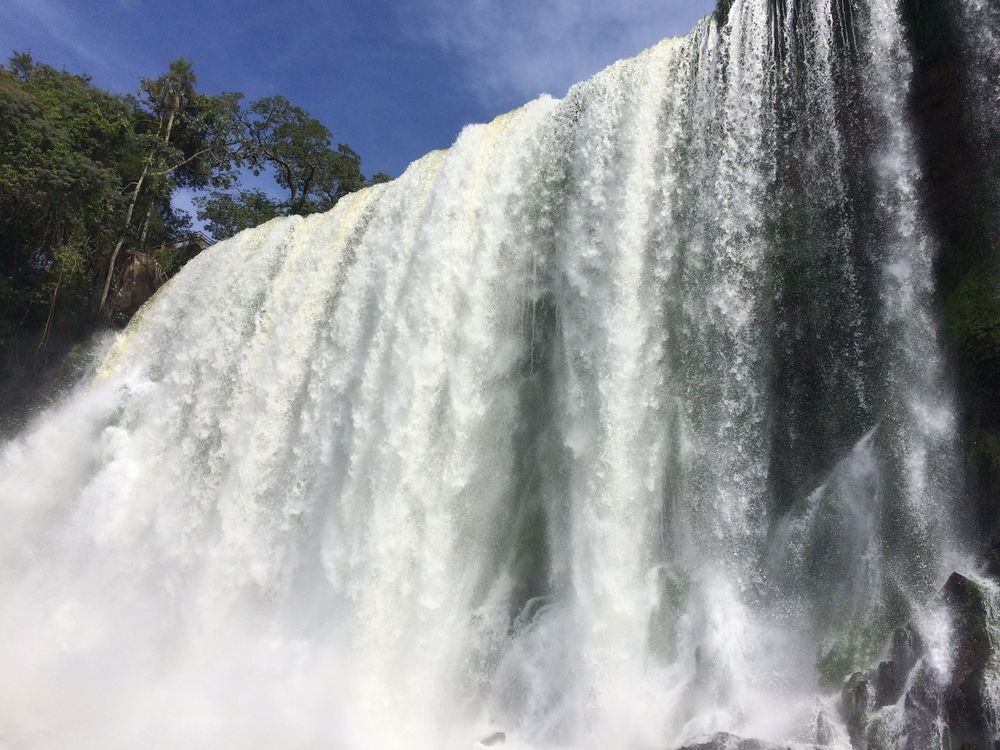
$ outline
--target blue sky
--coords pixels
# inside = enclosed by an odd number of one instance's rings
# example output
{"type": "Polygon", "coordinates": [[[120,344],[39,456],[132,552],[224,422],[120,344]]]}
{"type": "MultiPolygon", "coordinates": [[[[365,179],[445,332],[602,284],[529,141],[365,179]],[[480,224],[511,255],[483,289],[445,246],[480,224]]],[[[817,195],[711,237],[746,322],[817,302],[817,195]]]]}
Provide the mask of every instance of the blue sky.
{"type": "Polygon", "coordinates": [[[30,51],[38,60],[91,75],[97,84],[114,91],[133,91],[140,76],[158,76],[173,57],[182,56],[194,60],[202,91],[241,91],[250,98],[280,93],[322,120],[333,132],[336,141],[348,143],[362,155],[365,174],[381,170],[395,176],[426,151],[451,145],[465,123],[486,121],[544,92],[561,97],[569,86],[622,57],[629,56],[669,35],[683,34],[714,6],[714,0],[331,0],[238,0],[0,0],[0,51],[30,51]]]}

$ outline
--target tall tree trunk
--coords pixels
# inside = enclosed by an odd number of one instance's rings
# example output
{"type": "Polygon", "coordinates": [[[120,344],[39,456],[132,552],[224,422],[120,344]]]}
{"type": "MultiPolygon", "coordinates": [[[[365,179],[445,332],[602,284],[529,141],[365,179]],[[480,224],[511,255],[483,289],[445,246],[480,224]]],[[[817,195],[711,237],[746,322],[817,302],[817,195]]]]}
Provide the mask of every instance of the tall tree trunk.
{"type": "Polygon", "coordinates": [[[145,244],[153,208],[152,204],[150,204],[143,222],[138,244],[138,249],[141,250],[145,247],[145,244]]]}
{"type": "Polygon", "coordinates": [[[150,165],[151,158],[145,165],[133,192],[132,199],[127,212],[123,232],[116,244],[111,255],[99,305],[99,311],[105,314],[107,300],[115,270],[117,258],[125,241],[142,186],[148,173],[150,165]]]}
{"type": "Polygon", "coordinates": [[[36,349],[36,355],[44,351],[47,345],[47,342],[51,332],[58,294],[63,276],[63,272],[61,269],[52,294],[48,315],[42,336],[36,349]]]}
{"type": "MultiPolygon", "coordinates": [[[[114,275],[117,258],[126,239],[140,194],[142,187],[151,168],[154,156],[152,151],[145,163],[141,174],[136,184],[124,223],[123,231],[112,252],[98,309],[102,314],[106,314],[106,307],[110,288],[114,275]]],[[[164,137],[164,144],[169,144],[173,124],[176,112],[178,106],[172,106],[170,112],[164,137]]]]}

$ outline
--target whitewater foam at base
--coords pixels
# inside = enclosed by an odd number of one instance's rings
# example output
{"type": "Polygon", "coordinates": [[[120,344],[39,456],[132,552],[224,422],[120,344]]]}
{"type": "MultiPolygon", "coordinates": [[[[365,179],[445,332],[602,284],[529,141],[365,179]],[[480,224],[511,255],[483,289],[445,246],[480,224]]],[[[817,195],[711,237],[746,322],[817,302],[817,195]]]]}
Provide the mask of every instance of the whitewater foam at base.
{"type": "Polygon", "coordinates": [[[209,748],[464,749],[501,730],[509,748],[667,748],[718,729],[773,740],[815,741],[818,721],[829,728],[831,746],[850,746],[833,705],[844,676],[876,660],[894,623],[927,600],[962,559],[952,526],[956,494],[955,422],[931,309],[933,249],[915,196],[920,175],[904,107],[911,69],[894,2],[815,0],[782,17],[766,0],[736,0],[725,30],[706,19],[685,39],[668,40],[572,89],[564,100],[540,99],[491,123],[467,127],[452,148],[419,159],[396,181],[347,196],[328,214],[275,220],[204,251],[170,282],[111,345],[94,375],[2,451],[0,480],[0,747],[40,749],[209,748]]]}

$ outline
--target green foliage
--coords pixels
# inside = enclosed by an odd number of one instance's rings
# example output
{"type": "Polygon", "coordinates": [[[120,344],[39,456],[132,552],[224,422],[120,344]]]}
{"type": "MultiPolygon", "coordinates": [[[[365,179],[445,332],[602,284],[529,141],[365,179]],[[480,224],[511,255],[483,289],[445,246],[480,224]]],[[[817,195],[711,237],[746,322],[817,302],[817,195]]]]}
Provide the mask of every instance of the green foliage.
{"type": "Polygon", "coordinates": [[[29,328],[48,319],[47,301],[59,312],[69,311],[80,314],[92,305],[86,289],[90,276],[113,241],[116,226],[109,218],[122,211],[125,202],[122,190],[128,180],[138,138],[131,122],[131,106],[127,100],[98,91],[87,78],[37,64],[27,55],[15,55],[9,68],[0,68],[0,216],[0,272],[4,278],[3,307],[9,330],[12,316],[20,318],[29,328]]]}
{"type": "Polygon", "coordinates": [[[329,161],[331,134],[324,125],[281,96],[271,96],[254,101],[240,116],[243,132],[242,156],[257,177],[266,169],[273,169],[278,185],[289,192],[287,207],[291,213],[300,213],[307,210],[314,186],[322,173],[330,168],[329,161]]]}
{"type": "Polygon", "coordinates": [[[236,195],[223,192],[214,192],[207,196],[198,196],[194,201],[198,209],[198,218],[205,222],[206,230],[215,238],[228,238],[245,229],[259,225],[277,216],[282,215],[282,208],[280,204],[272,200],[260,190],[239,191],[236,195]]]}
{"type": "Polygon", "coordinates": [[[994,268],[996,264],[987,262],[973,265],[958,282],[947,301],[946,319],[950,338],[961,356],[963,365],[982,382],[1000,384],[1000,268],[994,268]]]}
{"type": "Polygon", "coordinates": [[[996,503],[1000,493],[1000,407],[1000,320],[1000,246],[994,247],[984,240],[963,248],[968,267],[945,295],[944,313],[945,329],[950,347],[956,355],[961,393],[965,405],[964,439],[969,477],[969,487],[977,506],[978,520],[986,535],[997,527],[996,503]]]}
{"type": "Polygon", "coordinates": [[[203,188],[208,187],[229,187],[235,180],[238,163],[234,150],[239,144],[239,128],[235,113],[239,100],[239,94],[205,95],[196,90],[197,80],[190,62],[180,57],[171,63],[167,73],[157,79],[142,79],[138,103],[145,120],[143,143],[152,159],[156,176],[169,175],[173,187],[203,188]]]}
{"type": "Polygon", "coordinates": [[[15,53],[6,66],[0,64],[0,400],[16,410],[40,380],[36,375],[108,322],[124,323],[129,311],[115,311],[112,304],[122,270],[134,252],[153,257],[167,276],[177,271],[200,246],[184,240],[191,233],[191,217],[173,206],[177,188],[212,191],[195,202],[214,237],[221,238],[279,215],[326,210],[344,195],[366,185],[359,155],[343,143],[334,149],[329,129],[282,97],[266,97],[244,107],[241,94],[208,95],[198,90],[193,63],[180,57],[160,77],[143,79],[134,95],[113,95],[94,86],[89,78],[41,64],[25,53],[15,53]],[[273,174],[278,187],[288,192],[288,201],[276,201],[260,190],[240,189],[239,178],[243,169],[273,174]]]}
{"type": "Polygon", "coordinates": [[[270,173],[279,188],[286,192],[287,200],[273,199],[261,190],[216,191],[195,200],[198,216],[215,239],[224,239],[246,228],[255,226],[276,216],[303,215],[329,210],[344,196],[368,185],[389,181],[389,176],[379,172],[369,181],[363,176],[360,155],[344,143],[332,148],[332,136],[327,127],[280,95],[257,100],[242,108],[237,98],[229,102],[236,127],[234,161],[249,169],[255,177],[270,173]]]}
{"type": "Polygon", "coordinates": [[[876,662],[885,644],[889,630],[883,618],[873,617],[852,624],[843,632],[820,645],[817,651],[816,673],[823,688],[839,688],[845,679],[855,672],[866,669],[876,662]]]}

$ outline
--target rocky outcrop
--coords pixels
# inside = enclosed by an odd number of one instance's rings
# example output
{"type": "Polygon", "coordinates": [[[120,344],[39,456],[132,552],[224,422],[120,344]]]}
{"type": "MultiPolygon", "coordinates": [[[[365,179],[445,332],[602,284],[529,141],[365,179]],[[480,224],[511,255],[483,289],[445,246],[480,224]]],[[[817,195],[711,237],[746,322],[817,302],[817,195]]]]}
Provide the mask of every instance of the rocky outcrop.
{"type": "Polygon", "coordinates": [[[984,555],[984,560],[987,575],[1000,580],[1000,530],[992,535],[986,551],[984,555]]]}
{"type": "Polygon", "coordinates": [[[912,623],[900,628],[894,633],[888,659],[867,672],[854,673],[843,686],[842,709],[852,744],[870,750],[926,750],[937,747],[986,749],[995,747],[988,735],[986,719],[989,708],[984,691],[986,671],[991,655],[988,591],[983,586],[955,572],[948,580],[940,595],[951,614],[954,650],[953,665],[949,676],[943,677],[928,663],[926,647],[912,623]]]}
{"type": "Polygon", "coordinates": [[[992,747],[986,725],[987,698],[984,694],[986,671],[992,652],[989,617],[990,613],[988,594],[978,584],[958,574],[952,574],[942,593],[952,612],[954,632],[955,657],[950,684],[944,698],[944,713],[952,746],[958,748],[971,744],[981,748],[992,747]]]}
{"type": "Polygon", "coordinates": [[[853,746],[859,747],[871,715],[882,708],[896,704],[905,691],[909,674],[924,655],[924,643],[912,625],[908,624],[895,631],[890,648],[889,659],[880,663],[876,668],[864,673],[855,673],[847,680],[842,692],[842,703],[845,720],[853,746]]]}
{"type": "Polygon", "coordinates": [[[154,257],[148,254],[135,251],[121,273],[116,294],[112,299],[112,306],[117,310],[132,315],[165,283],[167,277],[160,265],[154,257]]]}
{"type": "Polygon", "coordinates": [[[495,731],[479,741],[479,745],[482,747],[492,747],[502,745],[506,742],[506,734],[502,731],[495,731]]]}

